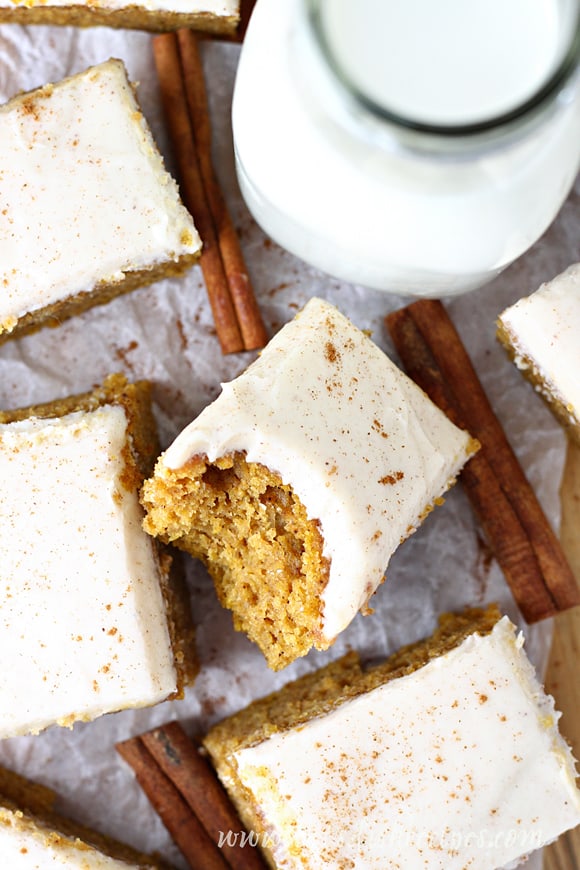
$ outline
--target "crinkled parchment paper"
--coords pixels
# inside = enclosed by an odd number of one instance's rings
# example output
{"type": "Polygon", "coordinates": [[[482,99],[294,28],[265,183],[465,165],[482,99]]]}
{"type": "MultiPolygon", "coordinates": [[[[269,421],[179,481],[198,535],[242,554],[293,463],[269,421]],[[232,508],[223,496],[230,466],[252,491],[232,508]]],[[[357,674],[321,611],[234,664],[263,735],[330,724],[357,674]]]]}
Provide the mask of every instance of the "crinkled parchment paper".
{"type": "MultiPolygon", "coordinates": [[[[162,704],[154,709],[122,712],[67,729],[53,728],[38,736],[5,740],[0,745],[0,762],[55,788],[63,797],[61,808],[75,817],[145,850],[159,850],[179,867],[185,866],[113,744],[174,717],[195,734],[259,696],[355,647],[367,658],[377,658],[432,631],[439,611],[497,599],[513,619],[521,622],[499,569],[491,559],[460,486],[456,488],[416,534],[401,547],[390,564],[387,580],[373,599],[375,615],[357,618],[329,652],[312,654],[277,675],[269,672],[256,648],[232,629],[230,615],[218,606],[207,573],[188,559],[188,575],[202,671],[183,701],[162,704]]],[[[251,353],[224,358],[219,351],[199,269],[195,267],[187,276],[142,289],[61,325],[0,347],[0,408],[49,400],[92,387],[113,370],[152,381],[163,447],[219,392],[219,382],[235,377],[252,359],[251,353]]],[[[499,311],[578,259],[579,189],[578,184],[555,223],[532,251],[487,287],[448,304],[496,410],[553,524],[558,523],[558,489],[564,453],[564,436],[538,398],[512,366],[494,339],[494,322],[499,311]]],[[[236,220],[268,328],[273,332],[313,295],[324,296],[348,314],[360,328],[369,328],[380,347],[391,350],[382,317],[407,300],[341,283],[308,267],[270,242],[252,221],[240,198],[234,175],[229,112],[238,47],[208,42],[203,49],[214,121],[216,163],[236,220]]],[[[160,107],[150,35],[102,29],[0,27],[0,99],[63,77],[114,56],[124,59],[133,80],[139,82],[139,99],[169,166],[173,167],[160,107]]],[[[550,632],[549,625],[526,630],[528,650],[540,669],[545,663],[550,632]]]]}

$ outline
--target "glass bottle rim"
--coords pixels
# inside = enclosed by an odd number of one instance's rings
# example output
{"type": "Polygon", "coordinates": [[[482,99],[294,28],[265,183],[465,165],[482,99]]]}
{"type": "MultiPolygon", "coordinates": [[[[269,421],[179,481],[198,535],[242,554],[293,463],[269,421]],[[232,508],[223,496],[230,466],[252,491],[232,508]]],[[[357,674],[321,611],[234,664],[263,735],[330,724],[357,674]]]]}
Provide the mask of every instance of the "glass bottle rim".
{"type": "Polygon", "coordinates": [[[483,120],[464,124],[437,124],[420,121],[389,110],[364,93],[351,79],[337,61],[326,37],[321,19],[321,6],[324,0],[304,0],[308,19],[312,33],[326,63],[345,93],[363,110],[376,119],[412,134],[420,134],[449,141],[485,135],[503,128],[512,128],[538,114],[557,96],[573,75],[580,63],[580,3],[576,3],[576,17],[569,42],[557,67],[545,82],[527,99],[512,109],[483,120]]]}

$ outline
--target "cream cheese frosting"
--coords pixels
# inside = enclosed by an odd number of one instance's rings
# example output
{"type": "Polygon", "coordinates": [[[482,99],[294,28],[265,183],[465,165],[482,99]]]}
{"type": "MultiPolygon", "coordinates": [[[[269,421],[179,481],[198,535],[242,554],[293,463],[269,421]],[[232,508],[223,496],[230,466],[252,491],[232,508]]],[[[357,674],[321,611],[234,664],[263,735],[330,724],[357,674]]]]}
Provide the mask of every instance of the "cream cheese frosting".
{"type": "Polygon", "coordinates": [[[580,822],[580,792],[576,789],[574,763],[569,749],[558,732],[553,700],[545,695],[524,652],[522,638],[506,616],[486,635],[471,635],[457,647],[415,671],[347,701],[328,714],[234,753],[237,775],[250,794],[266,827],[265,839],[280,870],[355,867],[359,870],[383,870],[390,868],[445,870],[494,870],[516,861],[580,822]]]}
{"type": "Polygon", "coordinates": [[[139,870],[143,870],[144,865],[137,865],[114,859],[103,854],[81,841],[66,837],[39,825],[19,811],[0,807],[0,866],[14,870],[72,870],[139,870]]]}
{"type": "Polygon", "coordinates": [[[83,292],[91,291],[99,283],[119,282],[127,272],[142,270],[198,252],[201,244],[191,218],[179,199],[177,186],[165,170],[148,127],[138,107],[121,61],[111,60],[61,82],[15,98],[0,108],[0,196],[3,212],[0,234],[0,253],[3,280],[0,289],[0,332],[11,329],[22,315],[83,292]]]}
{"type": "Polygon", "coordinates": [[[571,421],[580,427],[580,264],[574,264],[553,280],[542,285],[535,293],[521,299],[502,313],[498,319],[508,336],[515,355],[515,364],[525,372],[530,371],[540,379],[535,381],[537,389],[549,398],[555,398],[568,413],[571,421]]]}
{"type": "Polygon", "coordinates": [[[151,539],[141,530],[142,513],[136,492],[124,486],[127,417],[122,406],[106,405],[92,412],[75,412],[57,419],[31,419],[0,425],[0,551],[3,555],[0,576],[0,657],[9,665],[0,672],[0,737],[37,732],[54,723],[70,726],[76,719],[89,720],[109,711],[154,704],[175,692],[177,679],[160,582],[160,571],[151,539]]]}
{"type": "Polygon", "coordinates": [[[324,542],[324,554],[330,561],[329,579],[323,594],[323,637],[330,642],[346,627],[380,584],[391,554],[419,523],[431,505],[441,496],[475,447],[468,433],[458,429],[380,349],[333,306],[315,298],[273,338],[256,362],[234,381],[223,385],[222,393],[177,438],[157,463],[155,475],[163,477],[164,469],[178,469],[195,455],[206,455],[211,462],[228,453],[244,451],[249,462],[261,463],[279,474],[283,482],[290,485],[307,510],[309,518],[318,520],[324,542]]]}

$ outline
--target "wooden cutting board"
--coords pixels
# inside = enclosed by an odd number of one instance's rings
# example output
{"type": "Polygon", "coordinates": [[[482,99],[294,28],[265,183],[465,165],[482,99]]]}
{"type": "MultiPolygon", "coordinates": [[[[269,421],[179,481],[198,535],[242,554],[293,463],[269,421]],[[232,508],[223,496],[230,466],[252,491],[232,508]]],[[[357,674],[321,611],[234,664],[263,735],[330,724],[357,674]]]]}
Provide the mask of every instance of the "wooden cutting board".
{"type": "MultiPolygon", "coordinates": [[[[560,729],[570,744],[576,758],[580,760],[580,608],[576,608],[555,618],[553,644],[546,679],[546,688],[555,697],[557,709],[561,711],[560,729]]],[[[562,511],[561,538],[562,544],[577,578],[580,584],[580,447],[569,442],[561,490],[562,511]]],[[[580,827],[562,836],[555,844],[546,848],[544,858],[544,870],[580,870],[580,827]]]]}

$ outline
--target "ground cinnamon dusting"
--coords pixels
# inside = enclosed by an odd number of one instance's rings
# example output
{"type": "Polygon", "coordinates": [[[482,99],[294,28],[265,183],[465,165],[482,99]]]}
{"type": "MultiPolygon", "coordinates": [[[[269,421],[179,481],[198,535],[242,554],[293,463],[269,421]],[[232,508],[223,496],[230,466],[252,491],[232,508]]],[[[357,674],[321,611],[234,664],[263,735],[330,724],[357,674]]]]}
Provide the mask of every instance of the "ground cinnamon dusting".
{"type": "Polygon", "coordinates": [[[328,340],[325,345],[325,357],[327,361],[331,363],[340,362],[341,355],[334,344],[328,340]]]}
{"type": "Polygon", "coordinates": [[[398,471],[391,474],[385,476],[379,479],[379,484],[386,484],[393,485],[397,482],[404,478],[404,474],[402,471],[398,471]]]}

